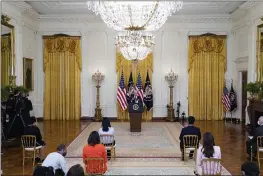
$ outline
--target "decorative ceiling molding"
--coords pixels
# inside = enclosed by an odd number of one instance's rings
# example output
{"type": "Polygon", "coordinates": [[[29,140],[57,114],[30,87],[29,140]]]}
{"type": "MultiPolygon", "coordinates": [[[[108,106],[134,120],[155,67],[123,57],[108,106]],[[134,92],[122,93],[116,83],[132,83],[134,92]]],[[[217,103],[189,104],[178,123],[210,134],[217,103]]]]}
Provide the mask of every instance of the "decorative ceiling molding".
{"type": "Polygon", "coordinates": [[[245,16],[251,8],[255,7],[255,6],[260,3],[257,1],[248,1],[244,3],[245,4],[240,5],[238,9],[231,14],[233,15],[231,15],[233,20],[237,20],[245,16]]]}
{"type": "Polygon", "coordinates": [[[21,10],[22,13],[27,13],[27,14],[35,19],[38,19],[39,18],[39,14],[33,9],[31,5],[30,5],[24,1],[14,1],[10,2],[11,4],[17,7],[21,10]]]}
{"type": "Polygon", "coordinates": [[[67,22],[98,22],[103,21],[100,18],[100,17],[93,15],[88,15],[84,16],[82,15],[78,16],[74,15],[40,15],[39,18],[40,21],[50,21],[67,22]]]}
{"type": "MultiPolygon", "coordinates": [[[[59,1],[46,1],[48,2],[43,1],[42,2],[38,2],[44,5],[47,8],[54,9],[52,10],[56,9],[60,10],[61,9],[83,9],[87,8],[86,6],[86,2],[71,2],[63,1],[65,2],[59,1]]],[[[193,9],[200,8],[221,8],[226,6],[231,2],[227,2],[223,1],[224,2],[216,1],[206,1],[202,2],[184,2],[184,9],[188,9],[195,8],[193,9]]]]}
{"type": "Polygon", "coordinates": [[[248,57],[242,57],[238,58],[234,61],[236,64],[243,63],[247,63],[248,61],[248,57]]]}
{"type": "Polygon", "coordinates": [[[256,6],[259,2],[257,1],[248,1],[246,2],[240,6],[239,7],[239,8],[248,10],[256,6]]]}
{"type": "MultiPolygon", "coordinates": [[[[196,23],[205,22],[226,22],[231,21],[231,16],[229,15],[177,15],[179,16],[175,16],[169,17],[169,18],[167,22],[198,22],[196,23]]],[[[80,15],[40,15],[39,18],[40,21],[50,21],[69,22],[102,22],[100,16],[92,15],[84,15],[86,16],[80,15]]]]}
{"type": "Polygon", "coordinates": [[[177,15],[179,16],[175,16],[169,17],[168,22],[170,21],[173,22],[199,22],[197,23],[202,22],[224,22],[231,21],[232,19],[230,15],[177,15]]]}

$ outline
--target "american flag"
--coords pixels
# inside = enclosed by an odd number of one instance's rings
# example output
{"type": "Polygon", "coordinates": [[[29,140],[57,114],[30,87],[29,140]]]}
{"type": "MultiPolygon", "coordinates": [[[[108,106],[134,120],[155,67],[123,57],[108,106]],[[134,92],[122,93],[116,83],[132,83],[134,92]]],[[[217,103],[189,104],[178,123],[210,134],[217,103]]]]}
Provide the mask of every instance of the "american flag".
{"type": "Polygon", "coordinates": [[[140,97],[143,103],[143,95],[144,95],[142,87],[142,82],[141,77],[139,72],[136,85],[136,90],[137,90],[140,97]]]}
{"type": "Polygon", "coordinates": [[[117,92],[117,99],[121,107],[122,111],[126,110],[127,108],[127,104],[128,106],[126,96],[126,91],[124,83],[124,79],[123,70],[121,76],[120,81],[117,92]]]}
{"type": "Polygon", "coordinates": [[[224,106],[224,108],[226,112],[230,110],[230,104],[229,93],[226,87],[224,87],[222,97],[222,102],[224,106]]]}

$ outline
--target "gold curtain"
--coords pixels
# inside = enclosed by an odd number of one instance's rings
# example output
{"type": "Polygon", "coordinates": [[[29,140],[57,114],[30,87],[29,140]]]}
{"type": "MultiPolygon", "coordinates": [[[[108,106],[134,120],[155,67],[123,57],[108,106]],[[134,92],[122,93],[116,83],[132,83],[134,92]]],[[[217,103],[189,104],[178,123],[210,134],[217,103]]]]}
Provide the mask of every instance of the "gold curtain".
{"type": "MultiPolygon", "coordinates": [[[[143,60],[138,62],[138,64],[135,64],[130,61],[126,60],[122,55],[118,49],[117,48],[116,57],[116,71],[118,76],[117,77],[117,85],[119,85],[121,75],[122,71],[123,70],[126,89],[128,84],[130,73],[132,70],[134,84],[136,85],[138,74],[140,72],[143,88],[144,86],[147,74],[147,70],[152,84],[153,61],[153,55],[152,53],[147,56],[148,57],[143,60]]],[[[128,111],[122,111],[120,107],[118,101],[117,104],[117,119],[122,121],[129,120],[129,118],[128,111]]],[[[145,107],[143,114],[142,115],[142,119],[145,121],[151,121],[152,119],[152,110],[148,112],[147,111],[145,107]]]]}
{"type": "Polygon", "coordinates": [[[11,72],[12,62],[12,57],[11,40],[11,36],[9,35],[4,35],[6,36],[1,36],[1,69],[1,85],[9,85],[9,76],[11,72]]]}
{"type": "Polygon", "coordinates": [[[82,62],[81,60],[80,37],[58,36],[44,36],[44,65],[45,79],[44,102],[44,119],[49,120],[79,120],[81,115],[81,87],[80,83],[81,73],[81,66],[82,62]]]}
{"type": "Polygon", "coordinates": [[[189,105],[188,114],[194,116],[198,120],[222,120],[224,112],[222,102],[221,104],[221,99],[225,82],[224,78],[226,69],[226,36],[206,35],[204,36],[190,36],[189,39],[188,62],[188,85],[189,83],[188,92],[188,97],[189,105]]]}
{"type": "Polygon", "coordinates": [[[262,34],[261,30],[263,27],[262,25],[262,28],[258,28],[257,35],[257,55],[256,53],[257,57],[257,81],[263,81],[263,32],[262,34]]]}

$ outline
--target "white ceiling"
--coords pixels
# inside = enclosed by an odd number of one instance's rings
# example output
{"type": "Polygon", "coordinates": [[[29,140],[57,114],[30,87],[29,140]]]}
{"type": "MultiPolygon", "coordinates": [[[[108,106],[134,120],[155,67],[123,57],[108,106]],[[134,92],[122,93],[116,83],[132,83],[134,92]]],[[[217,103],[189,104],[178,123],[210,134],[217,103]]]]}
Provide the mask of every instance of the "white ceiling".
{"type": "MultiPolygon", "coordinates": [[[[76,1],[72,2],[68,1],[25,1],[32,6],[34,10],[43,15],[94,15],[94,13],[88,10],[85,1],[76,1]]],[[[184,4],[183,9],[176,13],[175,16],[176,14],[185,15],[192,15],[221,14],[230,14],[235,11],[238,7],[244,3],[245,1],[235,1],[230,2],[224,1],[212,1],[214,0],[208,1],[198,1],[191,0],[193,1],[188,1],[184,2],[184,4]]]]}

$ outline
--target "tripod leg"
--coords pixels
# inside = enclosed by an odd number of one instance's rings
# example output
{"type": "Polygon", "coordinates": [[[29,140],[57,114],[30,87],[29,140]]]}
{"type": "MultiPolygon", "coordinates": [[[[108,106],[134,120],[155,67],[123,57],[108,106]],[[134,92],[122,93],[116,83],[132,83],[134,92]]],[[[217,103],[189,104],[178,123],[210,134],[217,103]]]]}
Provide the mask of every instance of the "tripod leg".
{"type": "Polygon", "coordinates": [[[22,115],[20,115],[20,118],[22,122],[24,127],[26,127],[26,125],[23,119],[22,115]]]}
{"type": "Polygon", "coordinates": [[[15,115],[8,130],[7,135],[8,137],[9,135],[15,121],[16,117],[15,115]]]}

